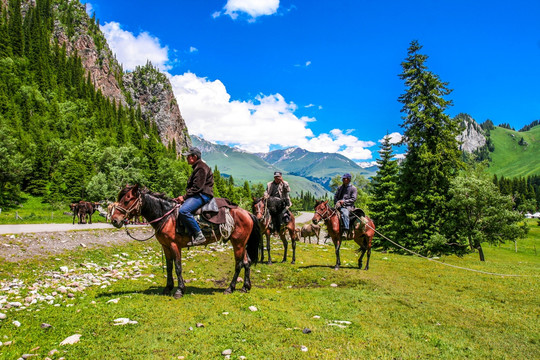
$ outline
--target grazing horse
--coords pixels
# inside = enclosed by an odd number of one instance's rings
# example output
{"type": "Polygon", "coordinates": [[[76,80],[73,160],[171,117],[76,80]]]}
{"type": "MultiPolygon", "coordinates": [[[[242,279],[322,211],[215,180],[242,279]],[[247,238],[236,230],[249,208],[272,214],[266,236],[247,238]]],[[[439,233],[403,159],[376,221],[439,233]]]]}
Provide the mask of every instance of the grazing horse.
{"type": "Polygon", "coordinates": [[[311,236],[316,236],[317,240],[317,245],[319,242],[320,230],[320,226],[316,224],[306,224],[302,227],[301,231],[301,235],[303,238],[305,243],[306,236],[309,240],[310,245],[311,243],[311,236]]]}
{"type": "MultiPolygon", "coordinates": [[[[270,240],[272,220],[267,204],[267,199],[261,198],[253,198],[252,211],[260,223],[261,231],[261,235],[266,234],[268,258],[267,264],[272,264],[270,249],[270,240]]],[[[291,211],[291,220],[286,224],[282,224],[278,232],[284,247],[284,253],[282,263],[287,261],[287,256],[288,242],[286,238],[286,232],[288,232],[291,239],[293,255],[291,263],[294,265],[295,261],[296,241],[298,240],[298,236],[295,230],[295,218],[291,211]]],[[[264,260],[264,249],[262,249],[261,262],[264,260]]]]}
{"type": "MultiPolygon", "coordinates": [[[[161,244],[166,258],[167,278],[167,284],[162,294],[170,295],[174,285],[172,270],[174,261],[178,283],[178,289],[174,294],[174,298],[181,298],[185,292],[185,284],[182,275],[181,249],[188,247],[188,243],[192,240],[190,235],[176,232],[177,212],[178,204],[160,194],[151,192],[145,188],[140,189],[138,185],[128,185],[118,194],[118,201],[112,209],[111,222],[115,227],[119,228],[133,216],[142,215],[151,225],[154,229],[157,240],[161,244]]],[[[235,288],[240,271],[244,267],[245,274],[243,287],[241,291],[246,292],[251,289],[250,272],[250,265],[257,262],[258,249],[261,238],[257,219],[247,211],[239,207],[228,210],[234,222],[226,239],[219,229],[206,237],[206,245],[221,240],[225,241],[230,240],[234,252],[235,262],[235,270],[231,283],[224,293],[232,293],[235,288]]]]}
{"type": "MultiPolygon", "coordinates": [[[[355,215],[351,223],[352,230],[349,234],[351,238],[359,245],[362,252],[358,260],[358,265],[361,270],[362,266],[362,258],[367,251],[367,260],[365,270],[369,270],[369,262],[371,253],[372,239],[375,233],[375,226],[373,222],[369,217],[365,216],[364,212],[360,208],[352,211],[355,215]]],[[[312,222],[316,224],[323,219],[327,227],[328,233],[332,239],[335,247],[336,261],[335,269],[338,270],[341,264],[340,259],[341,234],[340,227],[340,212],[328,206],[328,201],[317,201],[315,205],[315,213],[312,222]]]]}

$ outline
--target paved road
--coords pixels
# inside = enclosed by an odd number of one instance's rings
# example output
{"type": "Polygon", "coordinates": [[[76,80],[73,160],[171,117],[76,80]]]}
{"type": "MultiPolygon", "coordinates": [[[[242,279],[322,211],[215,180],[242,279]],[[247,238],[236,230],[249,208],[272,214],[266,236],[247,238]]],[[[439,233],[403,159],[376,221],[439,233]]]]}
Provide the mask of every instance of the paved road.
{"type": "Polygon", "coordinates": [[[28,224],[6,225],[0,225],[0,234],[11,234],[30,233],[53,232],[76,230],[83,230],[98,229],[113,228],[112,224],[106,223],[95,223],[91,224],[28,224]]]}
{"type": "MultiPolygon", "coordinates": [[[[31,233],[54,232],[77,230],[104,229],[113,228],[112,224],[106,223],[80,224],[67,224],[28,224],[6,225],[0,225],[0,234],[10,234],[31,233]]],[[[313,212],[301,212],[296,218],[296,223],[306,223],[312,220],[313,212]]],[[[134,227],[138,225],[130,225],[134,227]]]]}

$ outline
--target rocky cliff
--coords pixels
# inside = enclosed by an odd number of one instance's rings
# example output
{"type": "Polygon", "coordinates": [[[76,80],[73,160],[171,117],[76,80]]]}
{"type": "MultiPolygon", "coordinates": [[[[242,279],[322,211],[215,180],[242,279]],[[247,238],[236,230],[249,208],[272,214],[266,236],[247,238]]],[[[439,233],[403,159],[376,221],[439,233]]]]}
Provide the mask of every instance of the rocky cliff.
{"type": "Polygon", "coordinates": [[[470,153],[483,146],[486,144],[486,138],[483,130],[480,126],[470,115],[464,114],[459,114],[456,118],[460,120],[460,125],[465,128],[462,133],[458,135],[457,140],[462,143],[460,146],[460,150],[470,153]]]}
{"type": "MultiPolygon", "coordinates": [[[[174,139],[178,153],[191,146],[191,141],[183,118],[174,96],[170,82],[167,77],[156,70],[152,72],[148,71],[142,75],[136,71],[132,73],[124,72],[110,48],[96,20],[87,15],[85,5],[77,1],[63,0],[54,5],[55,18],[52,41],[58,41],[60,45],[65,45],[67,53],[71,55],[76,53],[81,57],[82,63],[94,84],[105,96],[114,99],[116,103],[124,106],[137,108],[140,104],[143,119],[156,123],[163,144],[168,146],[174,139]]],[[[23,2],[23,7],[33,4],[31,0],[23,2]]]]}

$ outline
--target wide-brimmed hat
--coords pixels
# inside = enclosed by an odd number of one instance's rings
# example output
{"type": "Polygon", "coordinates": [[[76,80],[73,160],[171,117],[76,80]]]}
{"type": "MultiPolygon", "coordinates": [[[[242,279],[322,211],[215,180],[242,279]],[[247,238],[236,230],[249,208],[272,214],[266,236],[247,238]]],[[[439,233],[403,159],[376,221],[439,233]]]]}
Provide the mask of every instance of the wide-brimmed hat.
{"type": "Polygon", "coordinates": [[[193,155],[194,155],[198,157],[200,160],[201,156],[201,152],[199,148],[195,147],[191,147],[187,152],[181,154],[184,156],[193,155]]]}

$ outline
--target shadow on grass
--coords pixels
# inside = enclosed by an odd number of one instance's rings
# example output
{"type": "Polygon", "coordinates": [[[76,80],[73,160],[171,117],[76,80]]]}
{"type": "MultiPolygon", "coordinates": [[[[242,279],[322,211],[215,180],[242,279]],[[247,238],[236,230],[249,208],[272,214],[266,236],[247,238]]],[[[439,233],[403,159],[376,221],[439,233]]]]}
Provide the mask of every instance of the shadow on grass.
{"type": "MultiPolygon", "coordinates": [[[[139,291],[121,291],[101,293],[96,296],[98,298],[116,297],[117,296],[137,294],[152,295],[163,295],[164,287],[152,286],[145,290],[139,291]]],[[[185,294],[210,295],[217,293],[223,293],[227,288],[208,288],[187,286],[186,285],[185,294]]],[[[171,296],[176,291],[177,287],[175,286],[171,292],[171,296]]]]}
{"type": "MultiPolygon", "coordinates": [[[[336,265],[307,265],[305,266],[301,266],[297,268],[301,269],[318,268],[328,268],[333,270],[335,266],[336,265]]],[[[358,266],[348,266],[340,265],[340,269],[353,269],[360,270],[358,266]]]]}

